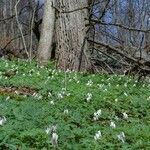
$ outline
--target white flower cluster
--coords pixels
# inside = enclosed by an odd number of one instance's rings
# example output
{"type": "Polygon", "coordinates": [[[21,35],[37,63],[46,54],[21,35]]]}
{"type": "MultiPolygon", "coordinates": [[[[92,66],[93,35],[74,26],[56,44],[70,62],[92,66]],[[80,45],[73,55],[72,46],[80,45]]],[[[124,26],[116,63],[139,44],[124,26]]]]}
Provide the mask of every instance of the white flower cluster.
{"type": "Polygon", "coordinates": [[[112,128],[116,128],[116,124],[112,121],[110,123],[110,127],[112,128]]]}
{"type": "Polygon", "coordinates": [[[58,99],[63,99],[65,95],[66,96],[70,96],[72,94],[68,93],[67,94],[66,88],[62,88],[61,90],[57,95],[58,99]]]}
{"type": "Polygon", "coordinates": [[[6,121],[6,120],[5,116],[1,116],[0,119],[0,126],[2,126],[6,121]]]}
{"type": "Polygon", "coordinates": [[[123,119],[127,120],[128,118],[128,116],[126,112],[124,112],[123,115],[123,119]]]}
{"type": "Polygon", "coordinates": [[[34,98],[38,99],[36,100],[40,100],[44,97],[43,96],[37,93],[33,93],[34,98]]]}
{"type": "Polygon", "coordinates": [[[149,101],[150,101],[150,96],[146,99],[149,101]]]}
{"type": "Polygon", "coordinates": [[[98,110],[98,111],[94,113],[94,118],[93,116],[94,121],[97,121],[101,115],[101,109],[98,110]]]}
{"type": "Polygon", "coordinates": [[[54,148],[56,148],[58,145],[58,134],[56,133],[57,127],[57,125],[53,125],[52,127],[48,127],[45,131],[46,131],[46,133],[51,135],[51,142],[54,148]]]}
{"type": "Polygon", "coordinates": [[[63,98],[63,94],[62,93],[58,93],[57,95],[58,99],[62,99],[63,98]]]}
{"type": "Polygon", "coordinates": [[[52,99],[50,102],[51,105],[54,105],[54,101],[52,99]]]}
{"type": "Polygon", "coordinates": [[[98,88],[102,89],[104,86],[104,84],[97,84],[98,88]]]}
{"type": "Polygon", "coordinates": [[[91,87],[93,85],[93,81],[91,80],[89,80],[86,85],[91,87]]]}
{"type": "Polygon", "coordinates": [[[70,110],[66,109],[64,110],[64,114],[68,115],[69,111],[70,110]]]}
{"type": "Polygon", "coordinates": [[[78,79],[77,74],[75,72],[73,79],[73,81],[74,79],[76,83],[79,84],[80,82],[78,79]]]}
{"type": "Polygon", "coordinates": [[[94,138],[96,141],[100,139],[102,135],[101,132],[102,131],[97,131],[95,134],[94,138]]]}
{"type": "Polygon", "coordinates": [[[90,102],[90,101],[92,98],[92,94],[91,93],[87,93],[86,97],[86,101],[89,102],[90,102]]]}
{"type": "Polygon", "coordinates": [[[118,140],[120,140],[123,144],[125,141],[125,136],[124,132],[121,132],[121,133],[117,135],[118,140]]]}

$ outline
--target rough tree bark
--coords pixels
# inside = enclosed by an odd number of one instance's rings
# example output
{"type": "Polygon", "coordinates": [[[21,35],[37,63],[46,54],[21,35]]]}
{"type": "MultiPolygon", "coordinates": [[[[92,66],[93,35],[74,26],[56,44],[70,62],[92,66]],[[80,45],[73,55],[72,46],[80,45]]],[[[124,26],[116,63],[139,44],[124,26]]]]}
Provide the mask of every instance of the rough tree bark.
{"type": "Polygon", "coordinates": [[[88,6],[88,0],[57,0],[57,2],[56,6],[58,9],[57,13],[56,26],[56,40],[57,38],[56,55],[57,65],[59,68],[66,69],[75,70],[77,71],[78,69],[81,57],[81,52],[84,47],[84,51],[82,57],[82,61],[81,70],[85,70],[89,67],[88,62],[86,50],[88,49],[88,45],[86,41],[84,45],[83,45],[85,37],[86,37],[87,27],[84,25],[88,23],[87,22],[85,18],[89,18],[89,11],[84,7],[88,6]],[[73,11],[76,10],[78,11],[73,11]]]}
{"type": "Polygon", "coordinates": [[[45,3],[44,13],[42,27],[41,31],[41,35],[39,43],[38,50],[37,58],[38,62],[42,64],[46,64],[47,63],[49,58],[50,58],[50,50],[51,50],[53,34],[54,30],[55,14],[55,10],[52,6],[53,2],[53,0],[46,0],[45,3]]]}

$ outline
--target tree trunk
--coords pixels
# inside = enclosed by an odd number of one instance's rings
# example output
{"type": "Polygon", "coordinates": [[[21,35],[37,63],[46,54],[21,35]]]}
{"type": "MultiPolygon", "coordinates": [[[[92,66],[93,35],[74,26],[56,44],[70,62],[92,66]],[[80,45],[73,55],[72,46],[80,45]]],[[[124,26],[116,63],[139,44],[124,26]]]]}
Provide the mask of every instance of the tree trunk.
{"type": "Polygon", "coordinates": [[[55,10],[52,6],[53,2],[53,0],[46,0],[45,3],[44,13],[42,27],[41,31],[41,35],[38,48],[38,52],[37,56],[38,62],[42,64],[46,64],[47,63],[49,58],[50,58],[50,50],[51,50],[53,34],[54,30],[55,14],[55,10]]]}
{"type": "Polygon", "coordinates": [[[56,22],[56,36],[57,42],[56,53],[57,65],[58,67],[67,70],[65,69],[75,70],[77,71],[79,67],[80,59],[82,59],[81,70],[85,69],[86,70],[88,65],[87,61],[86,50],[88,49],[88,45],[87,42],[84,42],[85,40],[87,29],[85,26],[86,23],[85,18],[88,19],[89,15],[88,13],[89,13],[87,9],[81,9],[77,11],[72,11],[87,6],[88,6],[88,0],[57,0],[57,7],[59,8],[60,12],[58,12],[56,22]]]}

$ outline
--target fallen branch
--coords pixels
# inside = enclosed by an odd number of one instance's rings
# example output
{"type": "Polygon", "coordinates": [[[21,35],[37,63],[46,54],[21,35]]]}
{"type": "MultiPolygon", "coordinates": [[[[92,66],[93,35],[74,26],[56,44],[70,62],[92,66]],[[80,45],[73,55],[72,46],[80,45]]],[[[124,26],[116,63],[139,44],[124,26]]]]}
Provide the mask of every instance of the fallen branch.
{"type": "Polygon", "coordinates": [[[115,48],[114,47],[104,43],[100,42],[93,41],[91,40],[87,40],[90,42],[94,42],[94,44],[105,47],[106,48],[112,52],[114,52],[125,58],[129,61],[132,62],[133,66],[132,64],[133,67],[129,70],[132,71],[136,71],[136,72],[138,71],[139,76],[138,80],[140,80],[143,75],[144,77],[150,74],[150,62],[145,61],[141,61],[125,54],[121,51],[119,49],[115,48]]]}
{"type": "Polygon", "coordinates": [[[130,61],[135,62],[138,64],[144,65],[140,62],[138,62],[140,61],[130,56],[128,56],[118,49],[111,46],[107,44],[100,42],[93,41],[88,39],[88,41],[100,46],[106,47],[108,49],[106,50],[111,50],[112,53],[112,51],[122,56],[123,57],[124,57],[130,61]]]}

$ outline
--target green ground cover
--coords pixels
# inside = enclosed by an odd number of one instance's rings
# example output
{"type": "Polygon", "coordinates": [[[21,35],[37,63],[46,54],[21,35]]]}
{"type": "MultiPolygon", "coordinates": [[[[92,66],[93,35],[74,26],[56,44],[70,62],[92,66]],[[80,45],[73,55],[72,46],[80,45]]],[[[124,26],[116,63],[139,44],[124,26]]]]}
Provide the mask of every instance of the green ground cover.
{"type": "Polygon", "coordinates": [[[58,144],[58,150],[103,150],[107,149],[114,150],[146,150],[150,149],[150,84],[146,83],[139,83],[131,77],[115,75],[97,74],[93,75],[91,74],[66,71],[66,73],[55,69],[53,63],[49,63],[48,67],[39,66],[34,62],[30,64],[24,60],[19,60],[9,61],[4,59],[0,59],[0,117],[5,116],[6,122],[0,126],[0,149],[3,150],[48,150],[53,149],[51,142],[51,135],[46,133],[45,130],[50,126],[57,124],[58,144]],[[11,92],[4,89],[7,87],[17,87],[21,88],[24,87],[34,89],[35,93],[30,92],[29,97],[25,92],[21,94],[16,90],[11,92]],[[125,136],[120,139],[117,137],[123,132],[125,136]],[[100,136],[95,136],[98,131],[102,132],[100,136]],[[6,73],[11,71],[16,73],[8,75],[6,73]],[[100,114],[96,114],[99,109],[100,114]]]}

